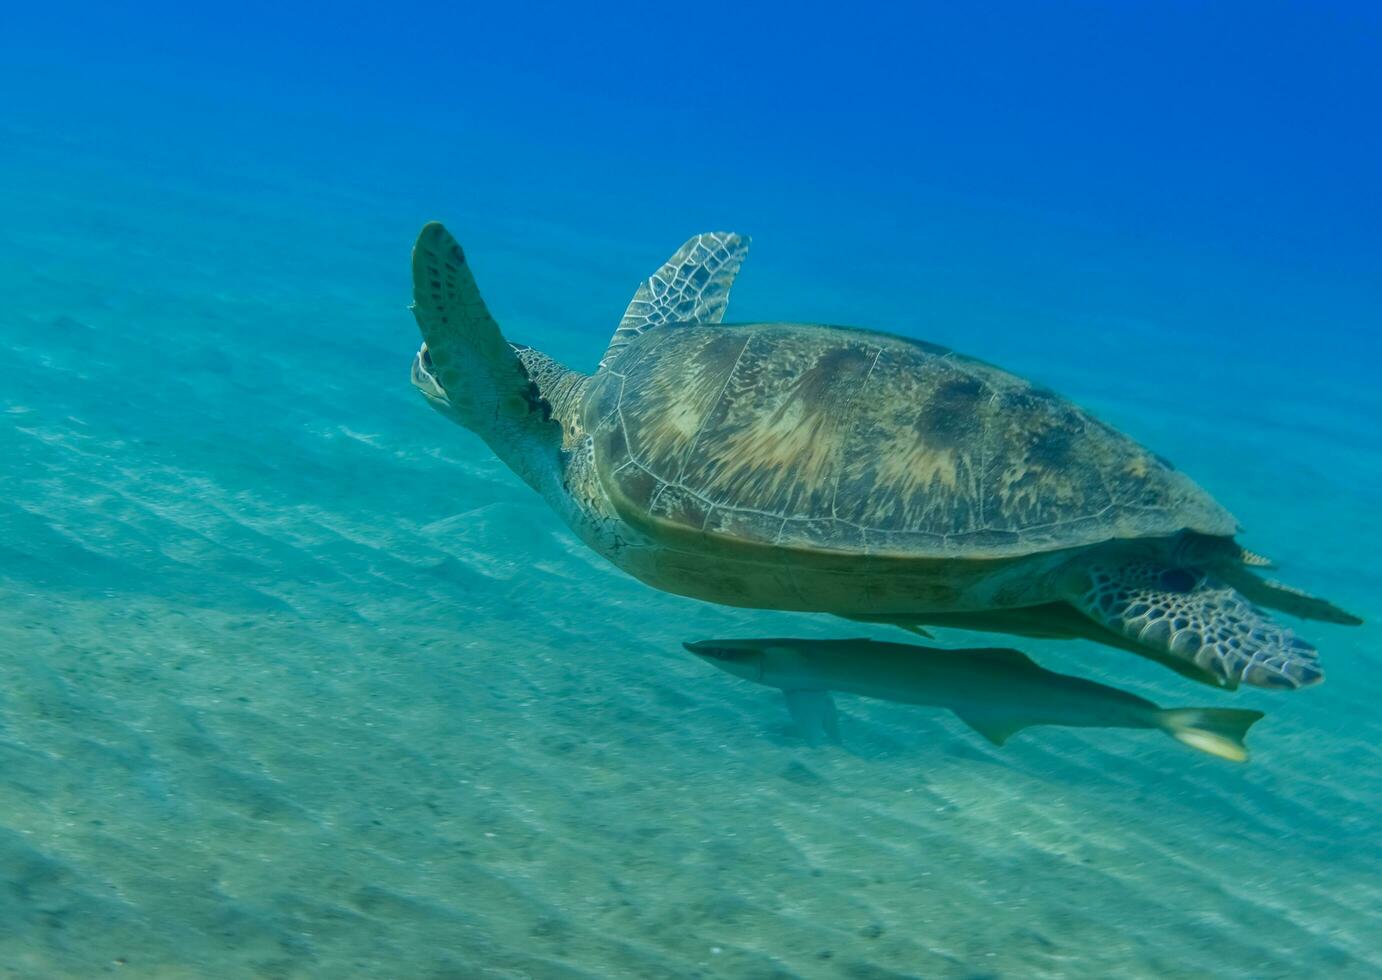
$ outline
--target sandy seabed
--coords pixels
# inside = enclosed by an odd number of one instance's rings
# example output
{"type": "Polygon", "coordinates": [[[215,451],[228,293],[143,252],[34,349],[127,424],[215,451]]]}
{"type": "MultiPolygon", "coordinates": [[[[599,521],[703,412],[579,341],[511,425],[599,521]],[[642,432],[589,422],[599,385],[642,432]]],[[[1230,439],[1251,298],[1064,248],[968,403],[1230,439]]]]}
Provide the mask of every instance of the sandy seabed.
{"type": "MultiPolygon", "coordinates": [[[[393,202],[357,202],[350,216],[263,227],[275,190],[171,190],[156,214],[143,196],[36,177],[2,201],[10,218],[0,240],[0,844],[0,975],[8,977],[842,977],[1370,977],[1382,974],[1376,633],[1309,624],[1331,678],[1324,687],[1291,695],[1212,692],[1124,654],[1085,645],[1023,644],[1043,665],[1130,688],[1165,705],[1230,704],[1264,708],[1246,768],[1199,756],[1152,732],[1032,729],[997,750],[942,713],[841,697],[846,746],[809,748],[794,737],[776,695],[719,673],[681,651],[681,640],[749,632],[837,637],[860,629],[822,619],[715,608],[651,592],[591,556],[476,440],[428,410],[406,383],[416,336],[407,314],[406,236],[373,235],[369,218],[393,202]]],[[[1253,519],[1250,543],[1280,558],[1290,579],[1376,620],[1381,583],[1372,533],[1382,451],[1357,441],[1358,418],[1382,415],[1376,391],[1254,406],[1186,407],[1194,377],[1136,377],[1116,385],[1096,359],[1051,368],[1070,394],[1129,426],[1253,519]]],[[[51,173],[39,147],[9,168],[51,173]]],[[[972,646],[973,635],[943,631],[940,643],[972,646]]],[[[531,242],[547,263],[559,244],[531,242]]]]}

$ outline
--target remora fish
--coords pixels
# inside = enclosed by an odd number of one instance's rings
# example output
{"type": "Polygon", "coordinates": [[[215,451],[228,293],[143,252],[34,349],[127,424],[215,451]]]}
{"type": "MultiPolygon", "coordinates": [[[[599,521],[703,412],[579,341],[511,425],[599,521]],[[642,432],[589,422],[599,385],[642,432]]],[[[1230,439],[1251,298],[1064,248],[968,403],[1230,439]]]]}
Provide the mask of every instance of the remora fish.
{"type": "Polygon", "coordinates": [[[1254,710],[1207,708],[1163,709],[1150,701],[1106,685],[1046,670],[1017,650],[1001,648],[943,649],[868,640],[817,640],[776,638],[711,640],[684,644],[685,648],[731,674],[783,690],[790,713],[808,739],[839,741],[838,723],[831,690],[890,701],[948,709],[971,728],[997,746],[1019,730],[1038,725],[1156,729],[1193,748],[1235,762],[1247,761],[1244,734],[1264,713],[1254,710]]]}

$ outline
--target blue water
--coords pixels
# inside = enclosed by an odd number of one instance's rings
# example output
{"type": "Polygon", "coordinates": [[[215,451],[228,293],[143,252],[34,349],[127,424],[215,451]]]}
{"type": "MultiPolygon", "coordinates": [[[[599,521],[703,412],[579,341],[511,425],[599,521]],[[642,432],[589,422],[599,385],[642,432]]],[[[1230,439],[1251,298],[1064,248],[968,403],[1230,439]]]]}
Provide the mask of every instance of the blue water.
{"type": "MultiPolygon", "coordinates": [[[[199,14],[185,6],[73,4],[6,12],[0,48],[0,976],[191,977],[1372,977],[1382,972],[1378,647],[1382,388],[1381,16],[1372,4],[963,6],[539,7],[256,5],[199,14]],[[1322,650],[1328,683],[1293,694],[1213,692],[1136,657],[1088,644],[1020,643],[1040,663],[1170,703],[1260,707],[1249,766],[1231,766],[1144,731],[1035,729],[996,749],[943,713],[841,696],[845,748],[805,746],[772,691],[721,674],[681,650],[681,640],[726,635],[839,636],[860,628],[816,617],[717,608],[650,591],[591,555],[477,439],[430,410],[410,387],[409,247],[429,218],[458,233],[505,333],[589,370],[637,284],[692,232],[729,227],[755,236],[730,318],[853,323],[940,341],[1051,385],[1177,462],[1233,510],[1287,579],[1363,615],[1369,626],[1298,625],[1322,650]]],[[[943,646],[973,645],[973,634],[938,630],[943,646]]]]}

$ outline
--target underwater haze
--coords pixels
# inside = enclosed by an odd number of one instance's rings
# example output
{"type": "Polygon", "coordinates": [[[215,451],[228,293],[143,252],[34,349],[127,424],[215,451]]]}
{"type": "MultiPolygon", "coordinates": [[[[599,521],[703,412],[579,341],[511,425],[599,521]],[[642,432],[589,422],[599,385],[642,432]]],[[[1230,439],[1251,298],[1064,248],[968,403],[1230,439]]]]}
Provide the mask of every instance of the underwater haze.
{"type": "MultiPolygon", "coordinates": [[[[692,978],[1375,977],[1382,974],[1381,534],[1382,14],[1375,4],[1130,3],[1038,5],[329,5],[50,4],[6,11],[0,33],[0,977],[692,978]],[[841,746],[807,744],[776,694],[687,654],[682,642],[729,636],[908,637],[827,617],[715,607],[648,589],[593,555],[479,439],[432,410],[411,386],[410,246],[426,220],[456,233],[505,335],[592,370],[635,287],[693,233],[727,228],[754,236],[728,318],[853,324],[943,343],[1050,386],[1177,463],[1241,519],[1244,545],[1280,562],[1281,577],[1363,616],[1362,628],[1290,622],[1320,648],[1326,683],[1299,692],[1215,691],[1130,654],[1091,643],[1001,639],[1049,669],[1133,692],[1160,705],[1260,709],[1246,766],[1199,754],[1151,731],[1033,727],[994,747],[946,712],[839,695],[841,746]]],[[[936,629],[940,647],[994,645],[995,637],[936,629]]]]}

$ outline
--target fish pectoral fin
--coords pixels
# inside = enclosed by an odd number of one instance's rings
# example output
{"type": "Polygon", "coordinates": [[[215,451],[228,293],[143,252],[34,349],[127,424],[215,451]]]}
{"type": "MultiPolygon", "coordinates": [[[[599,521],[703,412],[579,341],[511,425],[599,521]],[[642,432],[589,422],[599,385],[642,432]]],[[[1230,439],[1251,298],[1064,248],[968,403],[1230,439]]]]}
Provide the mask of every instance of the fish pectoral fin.
{"type": "Polygon", "coordinates": [[[995,745],[1002,746],[1009,737],[1027,726],[1028,722],[993,714],[989,714],[954,711],[955,716],[973,730],[995,745]]]}
{"type": "Polygon", "coordinates": [[[823,739],[834,744],[840,744],[841,740],[838,725],[838,714],[831,692],[823,689],[784,689],[783,694],[790,716],[804,738],[812,745],[816,745],[823,739]]]}

